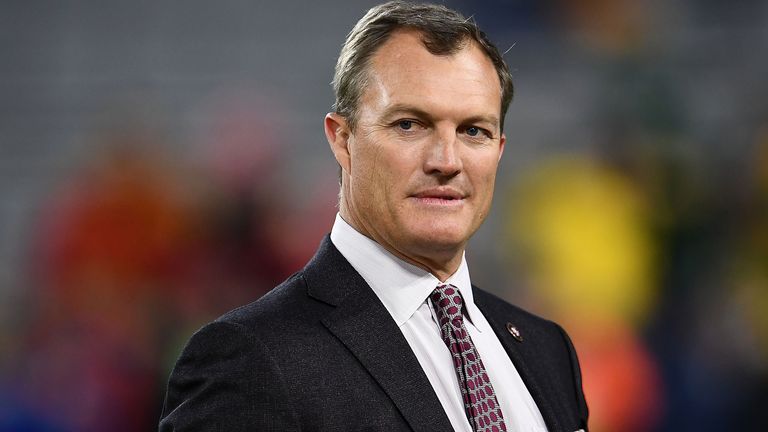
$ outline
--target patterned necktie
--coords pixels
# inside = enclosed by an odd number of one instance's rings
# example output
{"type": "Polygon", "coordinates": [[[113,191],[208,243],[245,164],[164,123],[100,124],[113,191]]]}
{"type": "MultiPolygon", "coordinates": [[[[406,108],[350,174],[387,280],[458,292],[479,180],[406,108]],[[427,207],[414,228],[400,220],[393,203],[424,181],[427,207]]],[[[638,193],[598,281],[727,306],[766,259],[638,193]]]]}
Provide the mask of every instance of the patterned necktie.
{"type": "Polygon", "coordinates": [[[439,285],[430,296],[440,326],[442,339],[450,350],[459,382],[467,416],[475,432],[492,432],[507,431],[494,391],[482,362],[465,327],[462,314],[463,302],[459,291],[452,285],[439,285]]]}

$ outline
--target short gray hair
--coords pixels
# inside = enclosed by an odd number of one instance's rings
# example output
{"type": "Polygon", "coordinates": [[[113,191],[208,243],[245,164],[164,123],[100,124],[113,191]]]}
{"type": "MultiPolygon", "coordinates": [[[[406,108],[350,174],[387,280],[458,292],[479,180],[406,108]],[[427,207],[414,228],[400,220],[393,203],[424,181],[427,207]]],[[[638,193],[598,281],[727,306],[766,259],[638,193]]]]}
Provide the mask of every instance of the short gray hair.
{"type": "Polygon", "coordinates": [[[370,59],[379,47],[385,43],[393,32],[400,29],[413,29],[420,32],[423,44],[433,55],[451,55],[464,48],[468,41],[475,41],[491,61],[498,75],[501,87],[500,121],[503,129],[503,120],[513,96],[513,86],[512,79],[508,66],[497,49],[471,18],[467,19],[459,13],[444,6],[431,4],[414,4],[402,1],[392,1],[371,8],[358,22],[348,35],[339,55],[332,84],[335,94],[334,111],[347,119],[350,128],[354,131],[359,101],[367,82],[367,72],[370,59]]]}

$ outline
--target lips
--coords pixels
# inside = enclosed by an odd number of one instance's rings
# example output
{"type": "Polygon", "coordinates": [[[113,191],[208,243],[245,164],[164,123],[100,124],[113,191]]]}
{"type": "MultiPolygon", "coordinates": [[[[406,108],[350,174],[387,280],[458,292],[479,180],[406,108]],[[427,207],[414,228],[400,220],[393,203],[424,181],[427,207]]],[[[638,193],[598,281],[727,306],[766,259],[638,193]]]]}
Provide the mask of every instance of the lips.
{"type": "Polygon", "coordinates": [[[435,188],[431,188],[420,191],[412,196],[415,198],[422,200],[435,201],[460,201],[467,197],[465,194],[455,189],[448,187],[439,187],[435,188]]]}

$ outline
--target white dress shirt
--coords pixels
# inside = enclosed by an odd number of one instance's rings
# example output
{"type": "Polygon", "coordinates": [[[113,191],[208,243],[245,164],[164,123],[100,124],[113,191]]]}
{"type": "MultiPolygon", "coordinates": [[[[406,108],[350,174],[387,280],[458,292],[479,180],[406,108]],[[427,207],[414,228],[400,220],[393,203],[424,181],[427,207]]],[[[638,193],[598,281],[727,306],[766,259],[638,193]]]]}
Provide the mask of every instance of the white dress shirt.
{"type": "MultiPolygon", "coordinates": [[[[418,360],[456,432],[473,432],[466,415],[459,385],[450,352],[441,338],[439,326],[428,298],[434,289],[443,283],[433,275],[396,257],[374,241],[358,232],[337,214],[331,234],[332,243],[371,287],[399,327],[418,360]]],[[[463,256],[460,268],[445,282],[457,287],[464,300],[465,325],[490,378],[508,430],[519,432],[542,432],[547,430],[540,412],[512,362],[484,316],[474,303],[470,278],[466,262],[463,256]]]]}

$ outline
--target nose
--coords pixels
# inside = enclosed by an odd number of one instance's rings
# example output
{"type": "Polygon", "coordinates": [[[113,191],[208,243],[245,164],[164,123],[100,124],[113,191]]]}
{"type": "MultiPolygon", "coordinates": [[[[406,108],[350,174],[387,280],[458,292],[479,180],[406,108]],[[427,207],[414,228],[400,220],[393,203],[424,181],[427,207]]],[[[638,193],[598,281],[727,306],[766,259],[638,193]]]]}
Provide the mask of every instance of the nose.
{"type": "Polygon", "coordinates": [[[452,177],[460,173],[463,167],[459,146],[461,144],[457,137],[455,129],[452,128],[436,129],[435,137],[428,145],[424,165],[424,169],[427,174],[438,175],[448,177],[452,177]]]}

